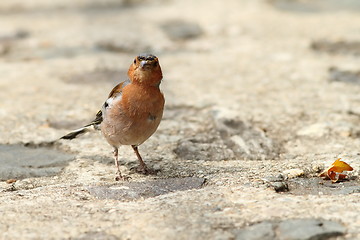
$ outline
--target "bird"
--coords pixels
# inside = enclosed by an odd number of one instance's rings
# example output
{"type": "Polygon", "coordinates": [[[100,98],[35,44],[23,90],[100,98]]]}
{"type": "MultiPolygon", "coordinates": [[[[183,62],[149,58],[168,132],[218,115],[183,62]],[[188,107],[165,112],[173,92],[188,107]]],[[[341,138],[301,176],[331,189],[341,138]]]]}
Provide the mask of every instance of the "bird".
{"type": "Polygon", "coordinates": [[[139,152],[138,147],[153,135],[157,129],[162,119],[164,109],[165,101],[164,95],[160,89],[160,85],[163,78],[162,71],[158,59],[155,55],[146,53],[137,55],[127,71],[128,79],[120,83],[114,87],[108,96],[101,109],[97,113],[93,121],[88,124],[61,137],[60,139],[71,140],[87,132],[93,127],[98,130],[100,130],[107,141],[113,148],[114,161],[117,169],[115,180],[127,180],[128,178],[122,175],[120,170],[118,157],[119,153],[119,147],[123,145],[130,145],[134,151],[139,162],[139,166],[137,170],[142,173],[146,174],[151,172],[143,160],[139,152]]]}

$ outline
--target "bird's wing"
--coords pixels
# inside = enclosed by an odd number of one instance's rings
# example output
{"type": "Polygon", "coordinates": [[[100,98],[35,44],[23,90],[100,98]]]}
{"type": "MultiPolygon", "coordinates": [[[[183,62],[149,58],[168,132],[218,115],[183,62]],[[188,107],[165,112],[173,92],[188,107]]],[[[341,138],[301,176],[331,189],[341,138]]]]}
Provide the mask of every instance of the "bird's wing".
{"type": "Polygon", "coordinates": [[[117,96],[117,95],[122,93],[123,88],[130,83],[130,80],[126,80],[126,81],[120,83],[114,87],[110,93],[109,92],[108,98],[113,98],[117,96]]]}
{"type": "Polygon", "coordinates": [[[99,110],[96,115],[94,120],[90,122],[90,123],[79,129],[75,130],[64,136],[60,138],[63,139],[70,139],[70,140],[77,137],[77,136],[86,132],[89,130],[89,127],[94,126],[95,129],[99,129],[99,126],[103,120],[103,111],[106,111],[106,109],[113,100],[115,98],[119,96],[120,95],[121,96],[123,88],[130,83],[130,79],[125,81],[120,83],[113,88],[108,97],[108,98],[103,105],[102,110],[99,110]]]}
{"type": "Polygon", "coordinates": [[[84,127],[92,126],[93,125],[97,128],[96,126],[101,124],[101,123],[103,119],[103,111],[106,110],[106,109],[113,100],[115,98],[122,94],[122,91],[124,87],[130,83],[130,82],[131,81],[127,80],[123,82],[122,82],[115,86],[109,94],[108,98],[103,105],[102,110],[99,110],[95,118],[92,122],[85,126],[84,127]]]}

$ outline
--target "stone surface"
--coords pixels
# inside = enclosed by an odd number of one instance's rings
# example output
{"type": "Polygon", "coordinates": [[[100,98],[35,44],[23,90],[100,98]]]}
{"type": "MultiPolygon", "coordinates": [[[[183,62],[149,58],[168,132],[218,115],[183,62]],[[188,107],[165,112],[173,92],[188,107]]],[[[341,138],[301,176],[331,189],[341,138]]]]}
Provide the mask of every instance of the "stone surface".
{"type": "Polygon", "coordinates": [[[290,192],[291,194],[302,195],[307,195],[311,194],[318,195],[343,195],[356,193],[360,193],[360,187],[358,181],[354,180],[349,181],[345,181],[334,184],[329,180],[324,180],[317,178],[300,178],[296,179],[293,179],[287,182],[289,186],[290,192]]]}
{"type": "Polygon", "coordinates": [[[288,184],[284,181],[280,181],[282,182],[272,182],[270,185],[274,188],[275,192],[288,192],[289,190],[288,184]]]}
{"type": "Polygon", "coordinates": [[[21,145],[0,145],[0,180],[15,179],[20,179],[32,177],[40,177],[58,174],[68,163],[69,161],[74,159],[74,155],[66,153],[61,152],[56,150],[44,148],[31,148],[25,147],[21,145]]]}
{"type": "MultiPolygon", "coordinates": [[[[341,82],[353,84],[360,84],[360,71],[352,72],[354,71],[347,71],[338,69],[335,67],[331,67],[333,68],[329,68],[329,81],[336,82],[341,82]]],[[[360,45],[360,43],[358,44],[360,45]]],[[[360,46],[358,47],[360,48],[360,46]]],[[[360,52],[359,53],[360,55],[360,52]]]]}
{"type": "Polygon", "coordinates": [[[271,240],[275,239],[276,235],[274,229],[274,224],[270,222],[263,222],[261,223],[255,224],[244,229],[240,230],[236,232],[236,240],[245,240],[243,239],[250,240],[271,240]]]}
{"type": "Polygon", "coordinates": [[[342,224],[336,222],[323,220],[313,219],[293,219],[291,220],[284,221],[279,224],[277,229],[279,237],[279,239],[294,240],[308,240],[315,239],[313,240],[329,239],[333,237],[341,236],[345,234],[346,230],[342,224]]]}
{"type": "Polygon", "coordinates": [[[223,118],[216,114],[215,118],[216,126],[220,132],[220,136],[223,138],[225,145],[232,149],[236,157],[242,159],[260,160],[269,159],[273,159],[278,157],[279,151],[279,146],[260,129],[252,126],[248,123],[246,123],[236,118],[223,118]]]}
{"type": "Polygon", "coordinates": [[[326,52],[332,54],[349,54],[360,55],[360,42],[356,41],[352,42],[346,41],[337,41],[333,42],[333,41],[322,40],[318,40],[311,43],[311,48],[314,50],[322,52],[326,52]]]}
{"type": "Polygon", "coordinates": [[[319,138],[329,134],[329,124],[325,123],[317,123],[309,126],[307,126],[301,129],[297,132],[297,135],[302,136],[308,137],[319,138]]]}
{"type": "Polygon", "coordinates": [[[345,234],[346,230],[343,225],[337,222],[333,221],[329,221],[321,219],[292,219],[284,220],[280,222],[274,221],[267,221],[255,224],[243,229],[236,231],[236,239],[241,240],[245,239],[254,240],[270,240],[274,239],[283,240],[320,240],[331,239],[335,237],[341,236],[345,234]]]}
{"type": "Polygon", "coordinates": [[[114,235],[111,235],[104,232],[99,232],[89,231],[91,232],[87,232],[77,237],[72,238],[75,240],[86,240],[90,239],[99,240],[116,240],[120,239],[120,238],[114,235]]]}
{"type": "Polygon", "coordinates": [[[341,2],[334,0],[323,0],[305,1],[301,1],[293,0],[295,1],[281,0],[274,0],[270,2],[276,7],[283,10],[292,12],[307,13],[314,13],[344,11],[356,11],[360,10],[360,3],[355,0],[345,0],[341,2]]]}
{"type": "Polygon", "coordinates": [[[153,197],[177,191],[182,191],[201,188],[204,183],[205,183],[205,179],[201,178],[192,178],[178,178],[160,179],[151,181],[143,182],[131,182],[120,185],[102,186],[92,186],[88,187],[89,192],[96,197],[102,199],[129,200],[135,200],[141,198],[146,198],[153,197]]]}
{"type": "MultiPolygon", "coordinates": [[[[0,0],[0,145],[23,145],[42,162],[53,162],[62,152],[76,157],[72,160],[48,166],[41,163],[23,173],[26,178],[0,182],[0,239],[158,239],[236,239],[238,232],[254,225],[255,231],[245,236],[259,236],[254,224],[263,223],[266,233],[266,223],[281,223],[294,219],[317,219],[341,223],[347,232],[338,239],[360,239],[359,203],[360,135],[360,85],[343,81],[329,81],[329,68],[336,68],[341,75],[353,78],[359,70],[359,58],[360,20],[358,0],[277,0],[267,1],[229,0],[225,1],[211,0],[100,0],[0,0]],[[160,87],[167,98],[164,117],[157,132],[138,149],[149,168],[157,170],[157,175],[142,175],[130,170],[139,164],[130,146],[121,147],[119,153],[121,171],[131,178],[128,183],[114,182],[115,168],[111,149],[99,132],[92,131],[75,140],[51,142],[92,120],[116,82],[127,78],[126,73],[135,56],[142,51],[149,51],[159,57],[164,77],[160,87]],[[318,178],[320,169],[331,165],[337,158],[342,158],[354,168],[347,181],[334,184],[318,178]],[[164,188],[152,182],[186,178],[207,179],[201,187],[183,191],[177,190],[154,196],[153,192],[164,188]],[[89,185],[118,196],[123,184],[130,186],[126,191],[138,193],[137,198],[130,200],[123,199],[99,198],[89,192],[89,185]],[[180,21],[179,38],[173,39],[163,27],[174,20],[180,21]],[[290,169],[303,169],[305,176],[288,179],[283,172],[290,169]],[[298,135],[298,131],[316,124],[326,124],[325,128],[317,125],[316,134],[298,135]],[[30,177],[32,170],[46,171],[53,166],[56,170],[48,176],[30,177]],[[288,185],[289,192],[276,192],[271,184],[281,187],[288,185]],[[51,155],[44,154],[45,149],[51,151],[51,155]]],[[[11,162],[6,167],[22,167],[11,162]]]]}
{"type": "Polygon", "coordinates": [[[211,161],[233,159],[234,157],[234,153],[224,145],[222,141],[217,141],[214,139],[210,139],[206,137],[198,136],[194,136],[196,137],[181,140],[178,145],[174,151],[180,158],[186,159],[205,160],[209,160],[211,161]]]}
{"type": "Polygon", "coordinates": [[[277,192],[287,192],[289,191],[289,187],[287,182],[285,180],[284,176],[281,174],[274,176],[266,176],[266,177],[262,179],[267,186],[274,189],[276,193],[277,192]]]}

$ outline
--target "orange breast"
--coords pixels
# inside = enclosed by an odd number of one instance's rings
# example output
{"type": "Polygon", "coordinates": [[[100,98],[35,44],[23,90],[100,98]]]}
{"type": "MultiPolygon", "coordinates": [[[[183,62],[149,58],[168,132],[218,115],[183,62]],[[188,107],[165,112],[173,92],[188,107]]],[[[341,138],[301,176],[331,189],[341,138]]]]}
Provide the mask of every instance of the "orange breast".
{"type": "Polygon", "coordinates": [[[130,117],[136,119],[140,121],[147,119],[149,114],[155,116],[159,114],[159,113],[163,111],[164,105],[165,100],[163,95],[158,87],[150,86],[144,86],[136,84],[131,84],[123,88],[122,103],[122,107],[125,114],[130,117]]]}
{"type": "Polygon", "coordinates": [[[114,146],[125,145],[140,145],[150,137],[156,130],[161,121],[165,102],[163,95],[158,87],[146,86],[147,87],[135,84],[129,84],[123,88],[122,97],[118,106],[113,106],[108,112],[101,125],[101,129],[105,137],[110,144],[114,146]]]}

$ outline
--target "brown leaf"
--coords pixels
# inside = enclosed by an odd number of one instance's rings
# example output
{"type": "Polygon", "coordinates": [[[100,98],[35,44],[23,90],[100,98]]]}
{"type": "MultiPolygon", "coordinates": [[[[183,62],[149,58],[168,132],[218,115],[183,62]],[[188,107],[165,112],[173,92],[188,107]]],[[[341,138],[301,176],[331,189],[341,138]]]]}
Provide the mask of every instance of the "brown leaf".
{"type": "Polygon", "coordinates": [[[340,161],[341,158],[339,158],[326,170],[319,175],[321,177],[325,177],[325,179],[330,179],[333,183],[337,182],[346,178],[348,176],[345,174],[339,174],[345,171],[352,171],[353,169],[350,165],[343,161],[340,161]]]}
{"type": "Polygon", "coordinates": [[[17,180],[18,179],[9,179],[7,180],[6,181],[7,184],[15,183],[17,180]]]}

